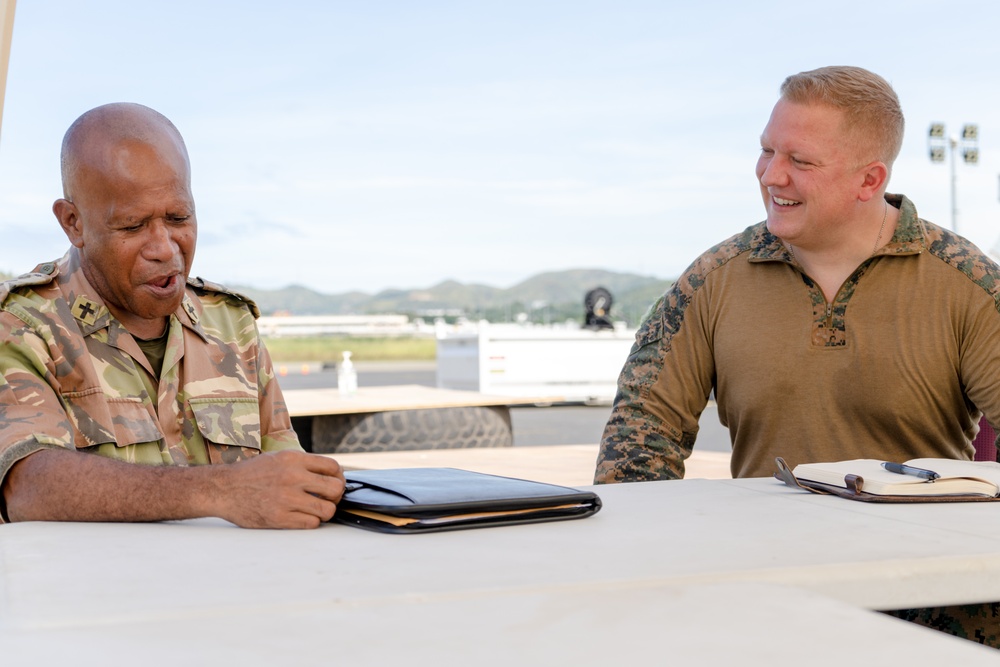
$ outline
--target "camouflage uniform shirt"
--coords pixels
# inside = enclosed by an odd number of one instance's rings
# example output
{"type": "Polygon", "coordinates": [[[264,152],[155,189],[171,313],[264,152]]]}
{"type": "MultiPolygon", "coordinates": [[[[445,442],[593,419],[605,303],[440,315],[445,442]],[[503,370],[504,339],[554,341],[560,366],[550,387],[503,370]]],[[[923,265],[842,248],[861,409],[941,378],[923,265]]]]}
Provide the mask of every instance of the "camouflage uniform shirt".
{"type": "Polygon", "coordinates": [[[158,378],[135,340],[112,315],[83,274],[76,249],[71,249],[59,262],[41,264],[34,271],[0,286],[0,482],[15,462],[43,448],[65,447],[134,463],[154,465],[187,465],[235,462],[269,450],[300,449],[267,353],[256,330],[257,309],[253,303],[199,279],[190,279],[181,306],[170,316],[162,368],[158,378]]]}
{"type": "Polygon", "coordinates": [[[902,212],[893,238],[844,282],[831,304],[762,222],[704,253],[653,307],[637,331],[636,341],[620,377],[614,406],[603,436],[595,478],[598,483],[680,478],[695,441],[699,417],[714,389],[721,422],[729,428],[733,446],[732,473],[738,477],[772,475],[777,455],[793,466],[799,462],[878,457],[900,461],[916,457],[971,458],[981,410],[994,425],[1000,421],[1000,269],[967,240],[919,218],[912,203],[904,197],[889,195],[885,198],[902,212]]]}

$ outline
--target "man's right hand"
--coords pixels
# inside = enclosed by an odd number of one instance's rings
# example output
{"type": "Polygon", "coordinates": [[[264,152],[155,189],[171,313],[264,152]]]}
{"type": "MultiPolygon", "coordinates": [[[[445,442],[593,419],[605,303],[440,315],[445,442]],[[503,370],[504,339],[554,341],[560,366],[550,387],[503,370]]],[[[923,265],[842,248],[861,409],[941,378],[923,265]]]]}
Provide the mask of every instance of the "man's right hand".
{"type": "Polygon", "coordinates": [[[294,451],[282,451],[264,454],[235,464],[210,467],[215,477],[209,501],[212,515],[221,517],[243,527],[258,528],[314,528],[331,519],[344,492],[345,482],[341,467],[334,459],[318,455],[294,451]]]}

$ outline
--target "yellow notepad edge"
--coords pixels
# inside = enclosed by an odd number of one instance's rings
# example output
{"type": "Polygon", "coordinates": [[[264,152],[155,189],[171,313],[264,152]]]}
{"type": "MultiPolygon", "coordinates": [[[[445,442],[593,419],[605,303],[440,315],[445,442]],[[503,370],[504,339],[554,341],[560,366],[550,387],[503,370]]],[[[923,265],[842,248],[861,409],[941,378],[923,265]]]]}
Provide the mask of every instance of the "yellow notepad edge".
{"type": "Polygon", "coordinates": [[[338,509],[338,511],[378,521],[399,527],[415,524],[431,525],[486,518],[521,515],[546,511],[576,508],[582,508],[586,506],[578,503],[571,503],[562,505],[527,509],[500,511],[467,513],[437,517],[418,518],[410,517],[401,517],[368,510],[354,508],[338,509]]]}

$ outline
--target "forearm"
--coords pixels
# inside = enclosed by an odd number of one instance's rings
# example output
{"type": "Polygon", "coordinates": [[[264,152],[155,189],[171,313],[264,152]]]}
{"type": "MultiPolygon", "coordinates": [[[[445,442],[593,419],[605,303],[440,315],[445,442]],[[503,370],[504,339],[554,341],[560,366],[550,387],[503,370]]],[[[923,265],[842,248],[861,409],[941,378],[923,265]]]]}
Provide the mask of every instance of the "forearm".
{"type": "Polygon", "coordinates": [[[13,466],[2,488],[10,521],[46,520],[59,521],[157,521],[218,515],[218,508],[212,503],[219,495],[217,478],[222,469],[206,466],[184,468],[135,465],[88,454],[52,449],[47,449],[30,455],[13,466]]]}
{"type": "Polygon", "coordinates": [[[595,484],[609,483],[680,479],[684,477],[684,461],[691,453],[695,437],[678,434],[677,440],[668,436],[665,428],[655,416],[634,408],[616,405],[605,429],[599,451],[595,475],[595,484]]]}
{"type": "Polygon", "coordinates": [[[32,453],[12,467],[3,485],[3,494],[10,520],[91,521],[114,521],[129,522],[156,521],[216,516],[244,527],[269,528],[314,528],[332,517],[344,490],[344,477],[339,464],[333,459],[297,451],[286,451],[260,455],[239,463],[186,467],[155,467],[113,461],[96,455],[52,449],[32,453]]]}
{"type": "Polygon", "coordinates": [[[664,352],[658,338],[633,350],[619,378],[618,390],[609,420],[603,434],[595,474],[595,483],[630,482],[677,479],[684,478],[684,461],[691,453],[697,430],[697,419],[694,415],[693,395],[682,382],[675,380],[664,382],[664,374],[676,378],[678,374],[664,352]],[[660,389],[654,399],[652,388],[658,384],[660,389]],[[689,405],[692,409],[690,413],[684,411],[689,405]]]}

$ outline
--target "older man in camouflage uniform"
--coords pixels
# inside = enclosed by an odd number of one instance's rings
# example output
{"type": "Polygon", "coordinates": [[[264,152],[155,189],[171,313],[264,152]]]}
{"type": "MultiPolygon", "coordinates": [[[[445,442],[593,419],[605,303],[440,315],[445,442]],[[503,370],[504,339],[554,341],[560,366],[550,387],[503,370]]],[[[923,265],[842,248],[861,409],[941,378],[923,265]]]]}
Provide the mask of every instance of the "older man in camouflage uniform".
{"type": "MultiPolygon", "coordinates": [[[[900,461],[918,457],[973,458],[973,440],[982,412],[994,424],[1000,423],[1000,268],[964,238],[919,218],[911,200],[884,193],[903,138],[903,117],[896,94],[884,79],[857,67],[829,67],[788,77],[761,138],[761,152],[756,171],[768,219],[702,254],[655,305],[637,332],[637,340],[622,372],[612,414],[604,433],[595,477],[598,483],[680,478],[695,441],[700,416],[712,391],[716,394],[720,418],[733,438],[733,476],[766,476],[774,473],[776,455],[794,465],[800,462],[872,458],[900,461]]],[[[900,611],[899,616],[995,646],[1000,642],[1000,618],[997,604],[900,611]]]]}
{"type": "Polygon", "coordinates": [[[188,279],[195,249],[197,228],[187,152],[179,132],[165,117],[141,105],[111,104],[86,112],[66,132],[62,153],[63,196],[52,208],[72,246],[64,257],[0,286],[0,475],[2,520],[152,521],[215,515],[247,527],[314,527],[331,518],[345,487],[342,472],[335,460],[303,453],[293,430],[267,354],[255,328],[256,306],[245,298],[200,279],[188,279]]]}

